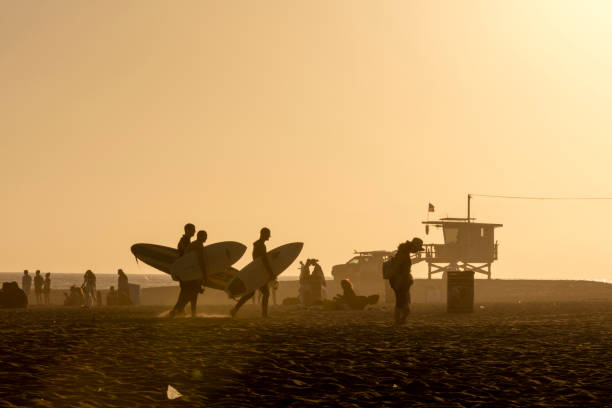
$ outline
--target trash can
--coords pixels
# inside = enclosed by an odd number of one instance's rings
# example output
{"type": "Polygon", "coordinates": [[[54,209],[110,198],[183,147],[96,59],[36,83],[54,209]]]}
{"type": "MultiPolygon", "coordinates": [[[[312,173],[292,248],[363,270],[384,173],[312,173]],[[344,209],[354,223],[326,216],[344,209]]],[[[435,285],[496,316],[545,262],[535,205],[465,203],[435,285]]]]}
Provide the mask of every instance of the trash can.
{"type": "Polygon", "coordinates": [[[452,313],[468,313],[473,312],[474,298],[474,271],[449,271],[447,274],[447,312],[452,313]]]}

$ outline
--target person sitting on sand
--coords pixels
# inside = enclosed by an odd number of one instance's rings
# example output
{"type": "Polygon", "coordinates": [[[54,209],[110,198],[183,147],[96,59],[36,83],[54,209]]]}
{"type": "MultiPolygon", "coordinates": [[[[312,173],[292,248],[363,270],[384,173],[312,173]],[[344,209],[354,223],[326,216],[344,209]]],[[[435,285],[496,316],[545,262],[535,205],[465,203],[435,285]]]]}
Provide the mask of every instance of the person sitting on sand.
{"type": "MultiPolygon", "coordinates": [[[[261,258],[264,265],[269,274],[269,280],[273,280],[275,277],[267,255],[267,251],[265,243],[271,236],[271,231],[266,226],[260,230],[260,238],[253,243],[253,249],[252,256],[253,260],[261,258]]],[[[264,318],[268,316],[268,302],[270,293],[269,290],[268,282],[258,289],[262,295],[262,315],[264,318]]],[[[242,305],[252,297],[253,297],[255,292],[253,291],[241,297],[235,306],[230,312],[230,316],[234,317],[242,305]]]]}
{"type": "Polygon", "coordinates": [[[65,298],[64,303],[65,306],[81,306],[84,304],[83,293],[81,288],[74,285],[72,285],[69,290],[69,293],[64,293],[65,298]]]}
{"type": "Polygon", "coordinates": [[[37,305],[41,305],[42,303],[42,293],[44,282],[44,278],[40,275],[40,270],[36,270],[34,280],[34,286],[37,305]]]}
{"type": "Polygon", "coordinates": [[[32,279],[28,272],[28,270],[24,270],[23,276],[22,279],[22,289],[26,296],[29,298],[31,287],[32,279]]]}
{"type": "Polygon", "coordinates": [[[344,310],[363,310],[368,305],[373,305],[377,303],[380,295],[363,296],[359,296],[355,293],[353,285],[349,279],[343,279],[340,283],[343,291],[343,295],[336,295],[333,301],[325,302],[323,306],[327,309],[344,310]]]}
{"type": "Polygon", "coordinates": [[[118,296],[117,292],[114,287],[115,286],[111,286],[107,295],[107,306],[114,306],[119,304],[118,296]]]}
{"type": "Polygon", "coordinates": [[[0,291],[0,308],[23,308],[27,307],[28,301],[27,297],[22,289],[21,290],[16,282],[4,282],[0,291]]]}
{"type": "Polygon", "coordinates": [[[190,243],[185,250],[185,254],[194,251],[196,251],[201,272],[202,272],[201,278],[183,282],[177,303],[170,313],[170,317],[174,317],[179,312],[183,311],[187,303],[190,303],[192,317],[196,317],[197,298],[199,293],[203,293],[202,285],[206,278],[206,269],[204,255],[204,243],[207,239],[207,235],[206,231],[202,230],[197,233],[196,240],[190,243]]]}
{"type": "Polygon", "coordinates": [[[118,269],[118,289],[117,293],[118,299],[118,305],[131,305],[132,303],[130,297],[129,289],[129,285],[127,276],[122,269],[118,269]]]}
{"type": "Polygon", "coordinates": [[[95,275],[91,270],[87,270],[84,276],[84,281],[81,287],[82,288],[85,300],[85,304],[84,306],[89,308],[93,306],[93,302],[95,301],[96,297],[96,279],[95,275]]]}
{"type": "Polygon", "coordinates": [[[51,284],[50,273],[46,273],[45,276],[43,287],[44,301],[45,305],[49,305],[50,303],[50,296],[51,284]]]}

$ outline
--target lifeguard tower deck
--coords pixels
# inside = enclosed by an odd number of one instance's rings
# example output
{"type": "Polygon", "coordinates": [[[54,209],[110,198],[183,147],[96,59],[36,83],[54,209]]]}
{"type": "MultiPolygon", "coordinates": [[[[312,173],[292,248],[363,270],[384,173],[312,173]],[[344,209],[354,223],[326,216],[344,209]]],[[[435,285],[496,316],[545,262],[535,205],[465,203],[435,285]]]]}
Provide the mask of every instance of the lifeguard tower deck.
{"type": "Polygon", "coordinates": [[[494,237],[495,228],[502,227],[502,224],[475,223],[469,218],[443,218],[436,221],[424,221],[427,230],[432,226],[443,229],[444,244],[424,244],[424,251],[417,253],[413,259],[413,263],[424,261],[428,263],[428,278],[431,279],[432,274],[461,270],[471,270],[485,275],[491,280],[491,264],[498,259],[498,244],[494,237]]]}

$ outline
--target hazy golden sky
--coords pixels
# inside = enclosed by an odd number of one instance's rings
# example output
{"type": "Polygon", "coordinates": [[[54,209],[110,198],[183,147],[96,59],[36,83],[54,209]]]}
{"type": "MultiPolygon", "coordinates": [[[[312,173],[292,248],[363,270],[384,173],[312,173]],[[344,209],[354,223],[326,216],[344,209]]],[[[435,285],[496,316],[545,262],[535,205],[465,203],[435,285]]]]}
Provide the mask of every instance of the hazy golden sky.
{"type": "MultiPolygon", "coordinates": [[[[399,241],[419,235],[429,242],[442,240],[439,233],[423,236],[428,201],[436,205],[436,216],[466,216],[466,193],[562,196],[611,196],[612,142],[612,2],[603,1],[328,1],[168,1],[0,0],[0,178],[3,185],[0,245],[0,271],[32,269],[55,272],[113,272],[120,266],[129,273],[154,271],[142,264],[139,270],[128,248],[135,241],[175,245],[188,220],[209,232],[209,241],[236,240],[251,245],[263,225],[273,230],[269,248],[292,241],[305,241],[303,257],[319,257],[325,270],[350,258],[352,250],[393,249],[399,241]]],[[[501,255],[492,272],[498,278],[612,279],[610,241],[612,201],[568,202],[508,201],[475,198],[472,207],[477,220],[504,223],[498,234],[501,255]]],[[[423,265],[414,268],[417,278],[426,275],[423,265]]]]}

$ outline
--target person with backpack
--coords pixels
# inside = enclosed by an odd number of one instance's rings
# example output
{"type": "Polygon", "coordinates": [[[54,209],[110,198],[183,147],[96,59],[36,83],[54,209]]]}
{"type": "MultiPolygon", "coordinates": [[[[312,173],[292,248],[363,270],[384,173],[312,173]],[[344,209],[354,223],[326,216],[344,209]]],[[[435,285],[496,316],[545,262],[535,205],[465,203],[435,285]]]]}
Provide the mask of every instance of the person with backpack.
{"type": "Polygon", "coordinates": [[[411,264],[410,253],[415,253],[423,250],[423,241],[419,238],[413,238],[412,241],[407,241],[399,245],[396,255],[383,264],[383,277],[390,280],[390,285],[394,291],[396,300],[395,313],[395,323],[398,325],[404,324],[410,311],[410,288],[413,284],[414,280],[411,274],[411,264]]]}

